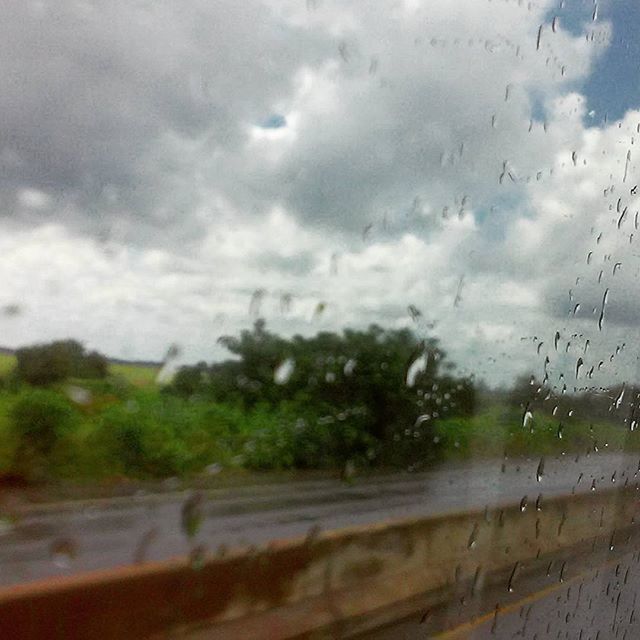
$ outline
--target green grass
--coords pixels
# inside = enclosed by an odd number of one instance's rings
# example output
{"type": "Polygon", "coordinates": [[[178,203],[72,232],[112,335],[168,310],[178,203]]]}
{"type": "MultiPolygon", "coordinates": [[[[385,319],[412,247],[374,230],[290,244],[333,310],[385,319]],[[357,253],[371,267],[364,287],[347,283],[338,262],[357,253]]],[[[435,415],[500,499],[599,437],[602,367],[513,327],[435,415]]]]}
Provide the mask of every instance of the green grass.
{"type": "MultiPolygon", "coordinates": [[[[154,384],[158,373],[161,365],[128,364],[114,363],[109,363],[109,370],[112,375],[121,376],[135,386],[142,387],[154,384]]],[[[5,377],[12,371],[16,363],[15,354],[0,353],[0,377],[5,377]]]]}
{"type": "MultiPolygon", "coordinates": [[[[252,470],[336,469],[336,459],[326,455],[325,426],[302,431],[298,424],[301,410],[299,406],[272,408],[260,405],[248,411],[228,404],[183,398],[162,392],[153,382],[157,368],[131,365],[116,365],[116,371],[126,379],[69,381],[88,389],[93,397],[86,405],[76,405],[66,396],[64,384],[47,389],[53,407],[62,395],[74,414],[68,426],[62,425],[57,444],[47,456],[45,465],[48,482],[64,481],[92,485],[127,480],[146,481],[173,476],[189,480],[198,477],[208,465],[219,463],[227,472],[248,473],[252,470]]],[[[519,409],[498,404],[482,407],[474,416],[441,419],[432,428],[433,441],[428,448],[437,460],[497,459],[505,455],[513,458],[593,451],[640,451],[640,431],[631,432],[622,424],[605,422],[592,425],[583,420],[566,419],[560,438],[557,419],[541,413],[534,415],[533,429],[523,428],[519,409]]],[[[15,471],[18,437],[12,419],[12,408],[34,390],[25,385],[16,390],[0,390],[0,475],[15,471]]],[[[306,417],[309,424],[316,424],[313,414],[306,417]]]]}
{"type": "Polygon", "coordinates": [[[538,413],[534,418],[532,429],[523,427],[521,415],[518,410],[497,404],[486,408],[471,417],[445,419],[438,422],[435,428],[436,445],[444,459],[496,458],[505,455],[512,457],[584,452],[588,450],[611,451],[640,451],[640,431],[631,432],[621,424],[604,422],[592,424],[584,420],[568,419],[563,422],[563,428],[559,429],[560,421],[548,415],[538,413]]]}
{"type": "Polygon", "coordinates": [[[111,374],[121,376],[135,386],[142,387],[155,384],[156,378],[161,366],[155,365],[124,364],[110,363],[109,370],[111,374]]]}
{"type": "Polygon", "coordinates": [[[15,395],[5,391],[0,391],[0,472],[6,472],[11,467],[15,451],[18,443],[17,438],[13,431],[11,422],[9,416],[9,410],[15,400],[15,395]]]}
{"type": "Polygon", "coordinates": [[[0,353],[0,376],[5,376],[11,372],[14,367],[16,362],[16,357],[12,354],[0,353]]]}

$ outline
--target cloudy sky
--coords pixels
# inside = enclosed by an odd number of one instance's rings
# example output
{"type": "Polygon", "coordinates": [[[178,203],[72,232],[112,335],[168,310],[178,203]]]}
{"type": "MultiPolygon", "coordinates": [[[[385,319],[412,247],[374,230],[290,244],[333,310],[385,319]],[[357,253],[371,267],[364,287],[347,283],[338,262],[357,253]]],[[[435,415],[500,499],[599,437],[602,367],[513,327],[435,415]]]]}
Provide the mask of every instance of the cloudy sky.
{"type": "Polygon", "coordinates": [[[464,372],[473,372],[491,382],[507,382],[524,370],[581,387],[637,378],[640,253],[638,249],[640,90],[638,81],[640,8],[635,0],[310,0],[54,1],[4,0],[0,9],[0,311],[0,344],[11,346],[72,336],[117,358],[161,359],[170,343],[179,343],[186,361],[224,357],[215,339],[249,326],[260,316],[273,331],[289,334],[380,324],[386,327],[413,326],[418,333],[437,336],[464,372]],[[575,363],[580,356],[585,363],[575,381],[575,363]]]}

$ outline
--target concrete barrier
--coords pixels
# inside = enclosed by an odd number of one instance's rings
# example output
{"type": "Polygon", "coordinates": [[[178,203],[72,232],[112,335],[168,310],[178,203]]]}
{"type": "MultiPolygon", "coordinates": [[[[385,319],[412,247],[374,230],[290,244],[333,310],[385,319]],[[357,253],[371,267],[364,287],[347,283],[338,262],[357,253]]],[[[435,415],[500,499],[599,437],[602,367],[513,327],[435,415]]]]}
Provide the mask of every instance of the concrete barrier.
{"type": "Polygon", "coordinates": [[[101,571],[74,577],[48,580],[0,590],[0,636],[16,639],[145,638],[187,637],[194,638],[300,638],[345,637],[392,621],[450,596],[461,583],[472,582],[479,587],[483,577],[503,572],[514,578],[534,558],[566,550],[589,541],[604,538],[615,544],[615,538],[634,527],[640,511],[637,491],[625,488],[561,497],[470,512],[395,521],[329,532],[311,532],[307,537],[275,542],[260,548],[234,550],[222,556],[204,556],[101,571]]]}

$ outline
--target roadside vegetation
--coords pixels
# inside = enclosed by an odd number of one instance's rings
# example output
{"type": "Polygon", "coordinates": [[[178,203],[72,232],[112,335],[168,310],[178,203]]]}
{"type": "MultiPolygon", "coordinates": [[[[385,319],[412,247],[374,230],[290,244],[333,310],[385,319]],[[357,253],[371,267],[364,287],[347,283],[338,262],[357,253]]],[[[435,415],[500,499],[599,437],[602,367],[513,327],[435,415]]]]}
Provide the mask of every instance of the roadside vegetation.
{"type": "Polygon", "coordinates": [[[221,340],[231,355],[228,361],[182,367],[168,385],[156,383],[159,366],[108,362],[101,354],[87,351],[73,340],[29,347],[1,357],[0,414],[0,480],[40,483],[63,479],[86,481],[187,477],[218,473],[221,469],[288,470],[402,468],[421,469],[439,461],[539,455],[602,450],[640,450],[640,438],[635,428],[635,390],[627,389],[627,403],[616,402],[617,391],[557,396],[524,377],[508,390],[489,390],[456,373],[456,368],[435,340],[420,340],[407,330],[385,330],[379,327],[287,339],[268,332],[262,320],[250,330],[221,340]]]}

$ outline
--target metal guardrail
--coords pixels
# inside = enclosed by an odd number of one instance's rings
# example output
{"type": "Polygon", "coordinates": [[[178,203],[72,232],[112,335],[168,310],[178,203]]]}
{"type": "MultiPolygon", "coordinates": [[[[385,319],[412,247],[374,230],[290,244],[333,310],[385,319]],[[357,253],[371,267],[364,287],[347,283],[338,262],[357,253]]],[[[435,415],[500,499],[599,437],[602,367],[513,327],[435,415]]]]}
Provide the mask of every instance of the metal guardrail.
{"type": "Polygon", "coordinates": [[[71,639],[99,638],[103,639],[189,637],[237,639],[258,638],[347,637],[388,623],[448,596],[464,581],[482,582],[484,577],[526,566],[527,561],[605,536],[612,538],[640,522],[639,494],[634,489],[623,488],[550,498],[537,504],[512,504],[490,509],[395,521],[328,532],[313,532],[306,537],[274,542],[259,548],[233,550],[221,557],[203,556],[122,568],[36,582],[0,590],[0,636],[17,640],[50,638],[71,639]]]}

